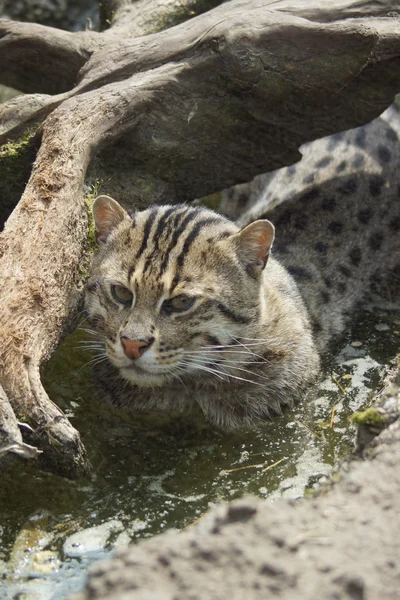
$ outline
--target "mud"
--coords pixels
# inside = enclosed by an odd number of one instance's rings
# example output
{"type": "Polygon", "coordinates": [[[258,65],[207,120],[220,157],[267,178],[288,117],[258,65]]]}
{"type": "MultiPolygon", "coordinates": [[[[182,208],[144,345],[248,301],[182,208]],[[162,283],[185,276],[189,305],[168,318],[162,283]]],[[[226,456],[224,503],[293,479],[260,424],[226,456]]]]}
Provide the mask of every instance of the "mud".
{"type": "MultiPolygon", "coordinates": [[[[279,500],[272,503],[251,497],[217,506],[196,524],[179,533],[167,532],[130,548],[116,552],[112,560],[96,564],[90,572],[85,592],[74,596],[74,600],[105,599],[165,600],[256,599],[275,597],[290,600],[316,599],[392,600],[399,599],[400,579],[400,422],[397,418],[400,407],[400,376],[397,371],[396,380],[386,387],[378,401],[378,412],[382,418],[372,425],[372,430],[386,421],[387,427],[352,458],[343,464],[330,481],[322,485],[317,497],[291,501],[279,500]]],[[[368,438],[363,431],[362,440],[368,438]]]]}

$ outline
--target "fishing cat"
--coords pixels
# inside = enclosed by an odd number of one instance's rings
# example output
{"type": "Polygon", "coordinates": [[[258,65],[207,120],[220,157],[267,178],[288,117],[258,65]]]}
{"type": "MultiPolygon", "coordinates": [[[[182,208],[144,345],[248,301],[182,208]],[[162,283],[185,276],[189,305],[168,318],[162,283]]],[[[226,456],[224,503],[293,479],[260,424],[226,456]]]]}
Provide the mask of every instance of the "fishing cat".
{"type": "Polygon", "coordinates": [[[303,146],[303,161],[268,176],[263,205],[257,202],[236,223],[203,207],[187,205],[155,206],[130,216],[115,200],[101,195],[92,205],[99,250],[93,259],[86,295],[86,308],[107,360],[97,371],[109,402],[142,410],[180,410],[198,406],[213,424],[233,426],[247,425],[276,413],[300,396],[319,371],[320,355],[331,338],[344,330],[351,308],[398,263],[400,219],[398,166],[400,157],[396,128],[400,119],[393,110],[391,127],[383,117],[362,128],[335,135],[303,146]],[[265,205],[277,205],[284,197],[286,201],[265,214],[265,205]]]}

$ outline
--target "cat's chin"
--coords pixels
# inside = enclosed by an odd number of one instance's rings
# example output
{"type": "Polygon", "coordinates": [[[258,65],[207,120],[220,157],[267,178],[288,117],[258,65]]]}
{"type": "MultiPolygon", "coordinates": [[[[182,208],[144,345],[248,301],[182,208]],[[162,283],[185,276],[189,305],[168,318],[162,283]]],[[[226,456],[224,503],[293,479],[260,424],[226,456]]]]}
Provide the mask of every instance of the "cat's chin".
{"type": "Polygon", "coordinates": [[[137,367],[132,365],[128,367],[123,367],[119,369],[120,374],[122,378],[139,387],[156,387],[161,386],[171,379],[170,374],[158,373],[153,373],[137,367]]]}

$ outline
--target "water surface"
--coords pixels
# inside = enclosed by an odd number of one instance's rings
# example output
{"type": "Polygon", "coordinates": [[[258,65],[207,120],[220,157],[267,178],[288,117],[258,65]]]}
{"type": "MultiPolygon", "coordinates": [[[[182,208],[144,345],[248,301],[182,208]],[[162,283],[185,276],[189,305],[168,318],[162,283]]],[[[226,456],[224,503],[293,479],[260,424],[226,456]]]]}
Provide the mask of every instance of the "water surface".
{"type": "Polygon", "coordinates": [[[87,566],[108,554],[112,548],[170,529],[183,529],[199,519],[212,504],[252,493],[271,501],[279,497],[294,498],[301,497],[340,460],[349,455],[354,446],[355,428],[348,419],[353,412],[368,405],[372,390],[378,386],[383,365],[387,364],[398,350],[400,337],[400,309],[384,298],[364,309],[333,353],[326,357],[326,367],[323,382],[311,389],[301,404],[279,417],[246,431],[227,431],[210,427],[195,415],[167,416],[147,416],[122,412],[100,404],[88,367],[82,367],[91,357],[77,346],[84,334],[78,331],[64,341],[45,369],[44,380],[49,395],[64,411],[81,434],[93,466],[92,475],[78,481],[69,481],[53,475],[37,471],[34,465],[22,465],[20,473],[7,474],[0,482],[0,598],[19,598],[18,594],[27,593],[30,600],[59,600],[82,588],[87,566]]]}

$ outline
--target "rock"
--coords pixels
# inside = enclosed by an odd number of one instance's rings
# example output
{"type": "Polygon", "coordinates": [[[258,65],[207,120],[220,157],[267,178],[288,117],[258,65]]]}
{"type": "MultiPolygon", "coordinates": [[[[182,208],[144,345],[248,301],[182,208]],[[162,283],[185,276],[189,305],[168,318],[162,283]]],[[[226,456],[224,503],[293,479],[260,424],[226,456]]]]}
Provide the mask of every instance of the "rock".
{"type": "Polygon", "coordinates": [[[111,520],[100,525],[88,528],[73,534],[66,539],[63,545],[63,551],[65,555],[74,558],[81,557],[86,554],[92,552],[98,552],[104,550],[109,541],[110,535],[124,528],[121,522],[116,520],[111,520]]]}

